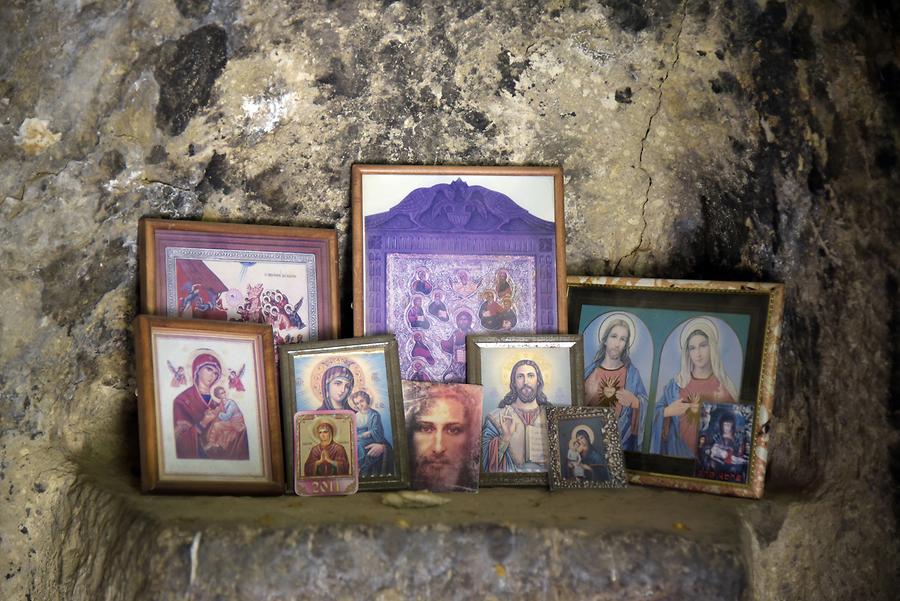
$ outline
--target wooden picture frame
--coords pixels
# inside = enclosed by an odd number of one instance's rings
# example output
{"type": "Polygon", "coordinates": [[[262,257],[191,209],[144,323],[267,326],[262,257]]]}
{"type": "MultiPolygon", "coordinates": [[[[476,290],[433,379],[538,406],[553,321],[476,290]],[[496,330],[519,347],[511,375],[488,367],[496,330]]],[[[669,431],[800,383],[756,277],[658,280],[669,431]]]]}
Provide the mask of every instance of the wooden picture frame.
{"type": "Polygon", "coordinates": [[[276,344],[337,338],[340,331],[340,314],[337,266],[338,259],[336,230],[142,218],[139,225],[138,246],[141,309],[143,313],[178,318],[190,318],[272,324],[276,344]]]}
{"type": "Polygon", "coordinates": [[[621,450],[614,409],[606,407],[550,407],[548,411],[549,484],[551,490],[570,489],[622,488],[627,486],[623,455],[621,450]]]}
{"type": "Polygon", "coordinates": [[[565,280],[565,239],[563,173],[561,167],[502,167],[353,165],[352,170],[354,329],[355,336],[394,333],[398,340],[402,373],[406,379],[414,372],[435,382],[465,382],[465,338],[467,334],[558,333],[566,329],[565,280]],[[482,305],[493,307],[485,313],[482,305]]]}
{"type": "Polygon", "coordinates": [[[546,409],[552,406],[580,406],[583,398],[582,376],[583,366],[583,351],[581,335],[528,335],[524,336],[470,336],[467,341],[469,383],[483,386],[482,457],[480,479],[481,486],[511,486],[548,485],[546,454],[547,420],[546,409]],[[543,412],[535,418],[527,411],[519,411],[516,406],[523,403],[518,378],[527,386],[532,373],[537,386],[531,385],[524,397],[532,396],[543,412]],[[505,422],[512,426],[511,438],[504,447],[502,430],[505,422]],[[543,461],[535,462],[528,456],[532,454],[545,457],[543,461]]]}
{"type": "Polygon", "coordinates": [[[623,371],[612,385],[617,395],[628,399],[619,416],[619,428],[630,482],[759,499],[763,493],[775,384],[775,369],[784,299],[782,284],[571,276],[568,280],[569,327],[585,336],[585,404],[615,405],[615,400],[599,390],[609,388],[610,367],[623,371]],[[627,361],[616,354],[627,348],[627,361]]]}
{"type": "MultiPolygon", "coordinates": [[[[286,456],[293,456],[292,441],[293,417],[298,411],[343,409],[356,411],[354,396],[361,391],[367,393],[368,403],[366,421],[371,427],[358,420],[357,427],[361,429],[359,460],[359,490],[384,490],[408,488],[410,479],[406,433],[403,411],[403,400],[396,341],[393,336],[380,336],[290,345],[284,345],[279,349],[282,393],[282,412],[286,456]],[[337,372],[342,372],[349,389],[333,393],[344,397],[332,403],[332,391],[328,389],[330,378],[342,378],[337,372]],[[386,460],[373,456],[373,450],[364,448],[374,443],[383,446],[379,455],[390,453],[386,460]],[[370,430],[369,436],[361,436],[365,430],[370,430]]],[[[287,476],[288,490],[294,490],[294,476],[293,469],[287,476]]]]}
{"type": "Polygon", "coordinates": [[[284,473],[273,335],[268,325],[167,319],[162,317],[141,315],[136,318],[134,327],[137,361],[138,407],[142,488],[143,492],[281,495],[284,490],[284,473]]]}

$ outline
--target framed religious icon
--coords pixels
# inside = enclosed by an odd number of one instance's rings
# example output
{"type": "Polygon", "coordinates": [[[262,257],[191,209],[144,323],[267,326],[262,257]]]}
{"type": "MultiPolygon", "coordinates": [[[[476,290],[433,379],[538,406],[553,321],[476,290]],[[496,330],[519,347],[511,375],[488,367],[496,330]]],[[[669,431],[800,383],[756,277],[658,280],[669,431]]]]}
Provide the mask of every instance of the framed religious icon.
{"type": "Polygon", "coordinates": [[[335,338],[339,332],[339,306],[337,288],[337,236],[334,230],[272,226],[151,219],[143,218],[139,227],[140,284],[142,312],[170,317],[271,324],[276,345],[335,338]]]}
{"type": "Polygon", "coordinates": [[[475,385],[451,383],[447,384],[412,381],[404,381],[402,386],[412,474],[410,487],[414,490],[428,490],[434,492],[477,492],[479,484],[479,468],[481,448],[479,443],[482,405],[482,387],[475,385]]]}
{"type": "Polygon", "coordinates": [[[581,405],[582,389],[583,354],[581,337],[577,335],[479,336],[468,337],[469,382],[483,386],[483,418],[481,432],[481,451],[480,481],[483,486],[501,485],[547,485],[547,409],[554,406],[565,407],[581,405]]]}
{"type": "Polygon", "coordinates": [[[293,416],[294,466],[295,481],[294,493],[303,496],[329,496],[354,494],[358,488],[358,468],[356,414],[348,410],[299,411],[293,416]]]}
{"type": "Polygon", "coordinates": [[[272,329],[266,325],[179,320],[142,315],[135,320],[134,329],[136,345],[142,490],[149,492],[240,494],[283,494],[284,474],[272,329]]]}
{"type": "MultiPolygon", "coordinates": [[[[344,410],[355,412],[359,483],[359,490],[377,490],[407,488],[409,483],[406,434],[403,417],[403,403],[396,343],[393,335],[281,346],[280,351],[284,427],[287,434],[292,431],[291,417],[298,411],[318,410],[323,411],[344,410]]],[[[295,472],[287,476],[292,490],[295,472]]]]}
{"type": "Polygon", "coordinates": [[[774,394],[776,356],[781,330],[784,286],[777,284],[594,277],[572,277],[568,278],[569,327],[583,334],[586,359],[584,375],[585,405],[613,408],[630,482],[755,498],[763,495],[771,412],[774,394]]]}
{"type": "Polygon", "coordinates": [[[447,167],[354,165],[352,171],[354,286],[354,331],[356,335],[395,334],[398,340],[401,371],[405,379],[445,383],[466,381],[466,336],[471,334],[556,333],[565,328],[565,242],[562,169],[557,167],[447,167]]]}
{"type": "Polygon", "coordinates": [[[614,409],[607,407],[551,407],[547,409],[548,429],[548,460],[550,489],[621,488],[627,485],[623,458],[614,409]]]}

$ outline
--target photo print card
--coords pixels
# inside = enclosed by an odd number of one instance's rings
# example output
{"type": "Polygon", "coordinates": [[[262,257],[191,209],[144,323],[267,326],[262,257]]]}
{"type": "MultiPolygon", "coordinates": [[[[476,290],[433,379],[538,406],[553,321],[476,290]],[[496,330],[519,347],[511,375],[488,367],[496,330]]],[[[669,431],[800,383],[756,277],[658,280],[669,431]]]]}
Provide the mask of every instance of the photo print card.
{"type": "Polygon", "coordinates": [[[585,405],[613,409],[630,482],[754,498],[763,494],[771,411],[774,397],[776,351],[781,329],[783,285],[775,284],[593,277],[569,277],[568,290],[570,328],[583,334],[586,362],[584,373],[585,405]]]}
{"type": "Polygon", "coordinates": [[[358,463],[356,429],[356,414],[352,411],[340,410],[298,411],[293,418],[295,493],[302,496],[329,496],[354,494],[358,488],[358,463]]]}
{"type": "Polygon", "coordinates": [[[704,403],[700,407],[700,419],[694,477],[711,480],[740,483],[747,482],[751,454],[753,409],[750,405],[736,404],[704,403]]]}
{"type": "Polygon", "coordinates": [[[556,333],[565,328],[565,237],[561,167],[433,167],[354,165],[352,175],[354,274],[354,332],[357,336],[390,333],[397,336],[401,371],[405,380],[445,383],[466,381],[466,337],[473,334],[556,333]]]}
{"type": "Polygon", "coordinates": [[[403,381],[403,395],[411,472],[411,489],[416,490],[428,490],[432,492],[476,492],[479,484],[479,466],[481,454],[480,440],[482,409],[482,387],[474,385],[403,381]]]}

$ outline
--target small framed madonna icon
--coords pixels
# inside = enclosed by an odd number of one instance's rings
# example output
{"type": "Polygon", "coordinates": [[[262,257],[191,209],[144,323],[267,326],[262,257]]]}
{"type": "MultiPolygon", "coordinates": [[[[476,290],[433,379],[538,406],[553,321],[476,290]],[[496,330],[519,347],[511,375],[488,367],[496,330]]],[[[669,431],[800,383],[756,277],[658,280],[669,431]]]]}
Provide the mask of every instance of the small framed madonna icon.
{"type": "Polygon", "coordinates": [[[282,494],[285,488],[272,329],[267,325],[222,323],[169,319],[142,315],[136,319],[134,329],[136,342],[142,489],[146,492],[241,494],[282,494]]]}
{"type": "Polygon", "coordinates": [[[466,336],[477,334],[554,334],[565,330],[565,237],[563,199],[563,173],[560,167],[481,167],[353,165],[352,172],[354,295],[354,334],[358,336],[390,333],[397,336],[401,370],[405,379],[443,383],[466,382],[466,336]]]}
{"type": "MultiPolygon", "coordinates": [[[[291,439],[291,418],[297,411],[348,411],[356,416],[355,433],[360,490],[374,490],[404,488],[409,485],[409,470],[407,458],[407,445],[403,415],[403,402],[395,339],[391,336],[384,336],[281,346],[280,351],[283,404],[283,423],[286,445],[291,439]]],[[[288,474],[289,489],[294,488],[292,479],[301,476],[295,471],[288,474]]],[[[286,455],[291,453],[290,447],[286,446],[286,455]]]]}
{"type": "Polygon", "coordinates": [[[614,409],[602,407],[550,407],[547,411],[548,418],[549,476],[551,490],[570,488],[620,488],[626,486],[625,469],[617,431],[614,409]]]}
{"type": "Polygon", "coordinates": [[[585,354],[584,386],[585,406],[612,408],[615,416],[630,482],[754,498],[763,494],[775,377],[776,354],[781,330],[783,286],[779,284],[596,277],[569,277],[568,286],[570,330],[583,334],[585,354]]]}
{"type": "Polygon", "coordinates": [[[339,310],[337,288],[337,236],[335,230],[258,225],[181,221],[143,218],[139,227],[140,287],[142,312],[149,314],[178,318],[260,323],[270,324],[277,345],[335,338],[339,332],[339,310]]]}

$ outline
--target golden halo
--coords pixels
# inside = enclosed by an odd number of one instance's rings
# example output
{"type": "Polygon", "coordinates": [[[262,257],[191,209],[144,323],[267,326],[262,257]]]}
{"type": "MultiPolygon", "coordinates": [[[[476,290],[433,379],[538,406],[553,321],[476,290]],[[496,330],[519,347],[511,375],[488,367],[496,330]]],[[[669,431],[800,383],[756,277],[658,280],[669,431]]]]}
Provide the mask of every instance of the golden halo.
{"type": "Polygon", "coordinates": [[[530,360],[535,362],[540,368],[541,375],[543,379],[543,392],[546,394],[552,382],[552,375],[546,366],[547,362],[547,357],[537,349],[498,349],[504,352],[505,356],[501,363],[501,381],[504,390],[507,390],[513,366],[521,360],[530,360]]]}
{"type": "Polygon", "coordinates": [[[332,417],[323,416],[312,421],[308,431],[312,436],[314,440],[318,438],[317,434],[317,430],[320,425],[327,422],[332,428],[333,433],[332,437],[333,441],[337,437],[339,430],[337,423],[332,417]]]}
{"type": "Polygon", "coordinates": [[[615,312],[606,315],[599,328],[597,338],[598,342],[602,341],[604,336],[614,320],[622,320],[626,322],[630,331],[628,347],[629,352],[633,347],[638,337],[638,331],[634,320],[631,315],[623,312],[615,312]]]}
{"type": "Polygon", "coordinates": [[[330,357],[321,361],[313,367],[309,381],[309,386],[313,393],[314,397],[320,401],[325,401],[321,398],[322,390],[322,380],[326,371],[331,367],[338,365],[346,366],[351,372],[354,379],[353,387],[350,394],[357,390],[365,388],[365,377],[362,368],[356,361],[343,357],[330,357]]]}
{"type": "Polygon", "coordinates": [[[570,439],[570,443],[575,440],[575,439],[579,431],[584,431],[588,437],[591,445],[593,445],[594,441],[594,434],[593,430],[589,427],[585,425],[579,425],[574,428],[571,434],[570,439]]]}
{"type": "Polygon", "coordinates": [[[717,342],[719,341],[719,332],[718,328],[712,320],[707,317],[697,317],[686,321],[680,335],[680,348],[683,349],[686,347],[690,333],[696,330],[702,331],[717,342]]]}
{"type": "Polygon", "coordinates": [[[226,368],[225,363],[220,355],[210,349],[201,348],[192,352],[189,356],[185,371],[187,372],[187,369],[191,369],[189,379],[192,386],[194,383],[193,362],[199,355],[206,354],[212,355],[214,357],[218,360],[220,367],[220,376],[213,384],[210,388],[211,389],[225,376],[226,368]]]}

